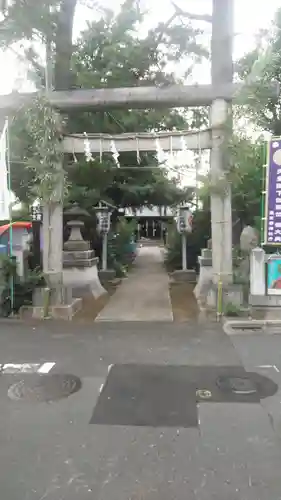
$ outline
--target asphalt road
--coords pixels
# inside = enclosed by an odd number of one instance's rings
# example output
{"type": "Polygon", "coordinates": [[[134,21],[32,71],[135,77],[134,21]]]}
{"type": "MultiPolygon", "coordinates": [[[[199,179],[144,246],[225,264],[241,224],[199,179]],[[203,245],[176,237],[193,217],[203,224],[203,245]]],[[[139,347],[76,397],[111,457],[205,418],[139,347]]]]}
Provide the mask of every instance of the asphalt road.
{"type": "Polygon", "coordinates": [[[9,500],[248,500],[281,499],[280,469],[281,465],[281,429],[280,406],[281,336],[238,335],[228,338],[218,325],[142,323],[95,324],[91,326],[48,322],[38,325],[25,325],[8,322],[0,322],[0,361],[1,365],[0,388],[0,480],[1,498],[9,500]],[[248,395],[221,393],[216,384],[217,377],[244,377],[246,371],[267,377],[267,389],[273,390],[272,395],[260,398],[255,394],[248,395]],[[77,391],[66,397],[67,391],[77,391]]]}

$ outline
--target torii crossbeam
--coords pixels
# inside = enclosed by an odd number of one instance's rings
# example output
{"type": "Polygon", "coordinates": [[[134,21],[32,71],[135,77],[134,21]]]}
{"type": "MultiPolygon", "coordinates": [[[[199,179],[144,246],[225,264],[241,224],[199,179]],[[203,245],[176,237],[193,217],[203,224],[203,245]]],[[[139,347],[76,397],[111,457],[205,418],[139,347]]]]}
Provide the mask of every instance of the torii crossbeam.
{"type": "MultiPolygon", "coordinates": [[[[228,83],[217,85],[173,85],[165,87],[143,87],[92,89],[80,89],[64,91],[53,91],[48,93],[47,96],[51,105],[61,110],[78,109],[94,110],[93,111],[118,108],[137,109],[164,107],[187,107],[210,106],[215,100],[220,99],[230,102],[240,91],[242,87],[247,95],[247,85],[243,84],[228,83]]],[[[23,94],[16,92],[6,95],[0,96],[0,112],[10,113],[17,110],[20,106],[29,102],[37,95],[37,92],[23,94]]],[[[269,85],[268,94],[274,97],[279,95],[279,88],[278,83],[273,82],[269,85]]],[[[252,94],[252,85],[248,85],[248,93],[252,94]]]]}

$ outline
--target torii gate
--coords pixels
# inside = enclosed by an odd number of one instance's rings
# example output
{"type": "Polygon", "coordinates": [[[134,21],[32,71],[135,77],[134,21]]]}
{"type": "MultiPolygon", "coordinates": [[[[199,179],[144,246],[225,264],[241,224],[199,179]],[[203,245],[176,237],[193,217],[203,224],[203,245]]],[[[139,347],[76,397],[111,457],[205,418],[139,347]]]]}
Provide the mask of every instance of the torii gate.
{"type": "MultiPolygon", "coordinates": [[[[211,45],[212,63],[212,85],[173,86],[163,88],[141,87],[112,89],[53,91],[48,94],[50,103],[61,110],[76,109],[136,108],[204,106],[211,106],[210,129],[198,132],[166,132],[157,135],[163,150],[169,151],[172,137],[174,151],[183,149],[180,137],[184,135],[187,149],[198,150],[198,143],[202,149],[210,149],[211,176],[214,181],[225,176],[224,153],[225,123],[228,116],[228,108],[239,87],[233,84],[232,50],[233,36],[233,0],[212,0],[213,6],[212,21],[212,41],[211,45]]],[[[222,281],[226,283],[232,283],[232,218],[230,186],[226,183],[225,195],[211,193],[211,208],[214,282],[222,281]]],[[[62,276],[62,206],[58,204],[52,215],[51,225],[55,236],[50,243],[49,255],[44,255],[44,269],[46,269],[46,258],[52,261],[53,275],[62,276]]],[[[114,137],[120,151],[144,151],[155,150],[155,134],[122,134],[114,137]]],[[[13,112],[24,102],[31,98],[32,94],[12,94],[0,97],[0,111],[13,112]]],[[[84,135],[73,135],[65,136],[63,143],[64,152],[77,153],[84,152],[84,135]]],[[[103,151],[110,151],[110,141],[113,137],[96,134],[88,137],[92,152],[99,152],[102,144],[103,151]]],[[[44,230],[44,238],[50,238],[46,223],[44,230]]],[[[269,91],[277,96],[277,90],[274,86],[269,91]]],[[[43,217],[46,222],[49,217],[43,217]]]]}

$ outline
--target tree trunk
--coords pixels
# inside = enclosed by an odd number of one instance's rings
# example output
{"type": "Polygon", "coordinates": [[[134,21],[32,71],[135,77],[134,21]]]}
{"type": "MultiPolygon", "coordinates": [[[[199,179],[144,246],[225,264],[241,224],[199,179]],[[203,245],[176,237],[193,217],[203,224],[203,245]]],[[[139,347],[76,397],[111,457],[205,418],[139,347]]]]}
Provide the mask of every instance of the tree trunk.
{"type": "Polygon", "coordinates": [[[55,43],[56,46],[55,53],[54,86],[56,90],[68,90],[71,86],[71,61],[73,46],[72,42],[73,22],[77,0],[62,0],[60,10],[58,21],[55,43]]]}

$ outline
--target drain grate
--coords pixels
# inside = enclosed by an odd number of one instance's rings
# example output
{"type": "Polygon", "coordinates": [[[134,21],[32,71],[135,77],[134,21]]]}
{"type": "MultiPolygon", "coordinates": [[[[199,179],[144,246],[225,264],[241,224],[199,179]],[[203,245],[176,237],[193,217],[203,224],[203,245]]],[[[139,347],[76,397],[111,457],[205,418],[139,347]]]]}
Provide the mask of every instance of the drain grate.
{"type": "Polygon", "coordinates": [[[238,325],[231,325],[231,329],[236,332],[236,333],[240,331],[245,332],[243,331],[256,332],[262,332],[264,329],[264,325],[252,325],[250,322],[249,324],[245,324],[241,325],[237,324],[238,325]]]}
{"type": "Polygon", "coordinates": [[[256,385],[254,381],[247,377],[232,377],[222,376],[217,379],[216,383],[219,389],[225,392],[232,392],[236,394],[244,395],[248,395],[256,393],[257,389],[256,385]]]}
{"type": "Polygon", "coordinates": [[[258,333],[265,334],[263,333],[272,334],[281,334],[281,321],[277,320],[246,320],[244,321],[226,321],[223,327],[225,332],[229,335],[238,334],[245,334],[258,333]]]}
{"type": "Polygon", "coordinates": [[[49,375],[42,375],[22,380],[10,386],[8,393],[8,397],[13,400],[23,400],[29,402],[47,402],[56,401],[67,397],[77,392],[81,389],[82,385],[81,379],[73,375],[61,374],[53,374],[49,375]]]}
{"type": "Polygon", "coordinates": [[[233,329],[238,330],[240,329],[243,330],[260,331],[264,329],[265,328],[261,325],[258,325],[254,326],[250,324],[248,325],[244,325],[240,327],[233,327],[233,329]]]}

